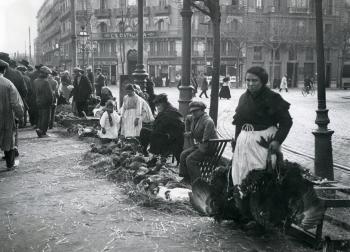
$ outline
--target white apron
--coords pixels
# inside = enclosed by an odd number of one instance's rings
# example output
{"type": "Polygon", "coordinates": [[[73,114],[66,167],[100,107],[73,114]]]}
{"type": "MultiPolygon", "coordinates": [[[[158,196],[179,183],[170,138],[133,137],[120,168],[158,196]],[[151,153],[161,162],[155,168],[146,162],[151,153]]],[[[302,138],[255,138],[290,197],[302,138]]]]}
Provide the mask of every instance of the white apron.
{"type": "Polygon", "coordinates": [[[252,125],[245,124],[242,129],[236,141],[236,145],[235,150],[233,154],[232,171],[231,170],[233,183],[235,185],[240,185],[242,181],[247,175],[251,170],[257,170],[266,168],[266,163],[267,159],[268,149],[265,148],[258,144],[262,137],[266,140],[274,136],[278,129],[274,126],[268,128],[268,129],[260,131],[254,131],[252,125]]]}

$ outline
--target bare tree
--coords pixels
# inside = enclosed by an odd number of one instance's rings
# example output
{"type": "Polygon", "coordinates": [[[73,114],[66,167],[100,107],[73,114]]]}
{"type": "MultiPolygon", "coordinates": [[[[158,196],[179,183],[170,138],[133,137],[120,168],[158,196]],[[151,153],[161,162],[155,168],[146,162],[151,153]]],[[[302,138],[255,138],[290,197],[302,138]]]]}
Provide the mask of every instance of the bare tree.
{"type": "Polygon", "coordinates": [[[218,110],[218,101],[219,87],[220,65],[220,28],[221,18],[220,5],[219,0],[191,0],[191,5],[196,9],[200,11],[204,14],[210,17],[212,25],[213,31],[213,65],[212,86],[210,102],[210,111],[209,113],[213,120],[215,124],[217,124],[218,110]]]}

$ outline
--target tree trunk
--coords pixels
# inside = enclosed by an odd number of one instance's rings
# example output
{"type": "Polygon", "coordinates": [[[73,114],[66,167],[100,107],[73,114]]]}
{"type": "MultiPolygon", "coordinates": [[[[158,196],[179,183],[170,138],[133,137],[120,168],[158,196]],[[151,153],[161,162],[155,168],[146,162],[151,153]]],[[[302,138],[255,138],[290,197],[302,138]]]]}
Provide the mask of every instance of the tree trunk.
{"type": "Polygon", "coordinates": [[[274,70],[275,64],[275,48],[272,48],[272,64],[271,79],[272,84],[271,82],[271,87],[273,90],[274,86],[274,72],[275,68],[274,70]]]}
{"type": "Polygon", "coordinates": [[[210,101],[210,109],[209,113],[215,124],[216,126],[217,124],[218,113],[219,87],[220,65],[220,19],[216,20],[212,19],[213,31],[213,64],[212,87],[210,101]]]}
{"type": "Polygon", "coordinates": [[[236,61],[236,87],[237,89],[240,85],[240,78],[239,80],[240,72],[240,57],[241,47],[238,48],[238,49],[236,61]]]}

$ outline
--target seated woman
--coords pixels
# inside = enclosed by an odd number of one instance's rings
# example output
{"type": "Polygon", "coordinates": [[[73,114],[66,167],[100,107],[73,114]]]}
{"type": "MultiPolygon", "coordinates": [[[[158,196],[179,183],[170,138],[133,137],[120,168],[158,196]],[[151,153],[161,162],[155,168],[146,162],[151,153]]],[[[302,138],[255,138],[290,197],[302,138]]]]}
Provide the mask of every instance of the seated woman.
{"type": "Polygon", "coordinates": [[[264,68],[256,66],[247,70],[245,78],[247,85],[247,91],[241,95],[233,120],[233,124],[236,125],[235,137],[236,141],[234,149],[232,168],[232,177],[234,185],[240,185],[242,181],[247,175],[249,171],[257,169],[265,169],[269,150],[276,153],[280,148],[280,146],[286,138],[292,125],[292,119],[289,113],[290,104],[287,102],[278,94],[269,89],[266,85],[268,81],[268,75],[264,68]]]}
{"type": "Polygon", "coordinates": [[[180,160],[180,168],[179,175],[184,178],[184,182],[192,182],[201,176],[199,162],[204,159],[204,157],[211,154],[213,150],[211,150],[207,140],[213,139],[217,139],[218,137],[216,130],[215,125],[211,117],[205,112],[206,106],[203,102],[198,101],[194,101],[189,104],[189,110],[191,115],[187,117],[185,127],[186,125],[184,136],[190,138],[194,140],[194,145],[185,150],[181,153],[180,160]]]}
{"type": "Polygon", "coordinates": [[[101,92],[101,100],[99,104],[93,109],[93,112],[94,116],[100,118],[102,115],[104,111],[105,106],[107,101],[112,100],[114,104],[114,106],[116,106],[115,102],[115,98],[114,98],[111,90],[107,87],[102,87],[101,92]]]}
{"type": "Polygon", "coordinates": [[[118,138],[118,135],[120,127],[120,117],[114,109],[115,108],[114,103],[112,100],[108,100],[105,105],[105,107],[104,111],[100,120],[101,131],[98,132],[98,135],[101,139],[103,143],[107,143],[112,141],[118,138]]]}
{"type": "Polygon", "coordinates": [[[183,145],[184,139],[183,135],[184,133],[184,125],[183,118],[179,111],[171,105],[168,99],[166,94],[158,94],[153,101],[157,109],[158,113],[155,119],[151,128],[142,127],[140,134],[140,140],[142,147],[144,155],[148,155],[147,149],[150,144],[149,151],[154,154],[160,154],[164,158],[171,153],[173,153],[179,163],[180,159],[180,155],[183,149],[183,145]]]}

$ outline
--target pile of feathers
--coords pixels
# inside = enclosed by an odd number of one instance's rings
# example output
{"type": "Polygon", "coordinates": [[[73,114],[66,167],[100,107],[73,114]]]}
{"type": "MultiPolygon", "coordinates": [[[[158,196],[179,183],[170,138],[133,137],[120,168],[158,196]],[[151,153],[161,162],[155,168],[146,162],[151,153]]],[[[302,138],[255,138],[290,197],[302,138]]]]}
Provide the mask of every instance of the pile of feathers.
{"type": "Polygon", "coordinates": [[[89,169],[93,170],[97,173],[102,174],[110,180],[118,182],[122,186],[127,186],[127,194],[141,205],[151,205],[155,201],[158,206],[159,201],[163,202],[179,202],[187,205],[187,208],[191,208],[189,201],[189,194],[191,190],[187,188],[188,186],[181,183],[177,172],[171,166],[166,163],[162,162],[160,158],[156,156],[149,157],[145,157],[141,154],[138,142],[131,142],[120,141],[107,144],[91,144],[91,150],[85,154],[83,161],[89,163],[89,169]]]}
{"type": "Polygon", "coordinates": [[[261,227],[267,229],[277,227],[282,227],[287,223],[295,223],[306,230],[311,229],[318,225],[323,218],[325,211],[325,206],[323,201],[318,198],[312,184],[308,178],[309,172],[303,169],[300,165],[284,160],[281,153],[277,157],[277,164],[274,169],[269,166],[266,169],[250,171],[240,186],[232,186],[230,167],[219,167],[214,172],[211,181],[207,182],[201,179],[194,182],[190,199],[191,203],[196,210],[202,214],[213,217],[218,221],[227,220],[234,220],[243,223],[247,223],[253,221],[261,227]]]}

